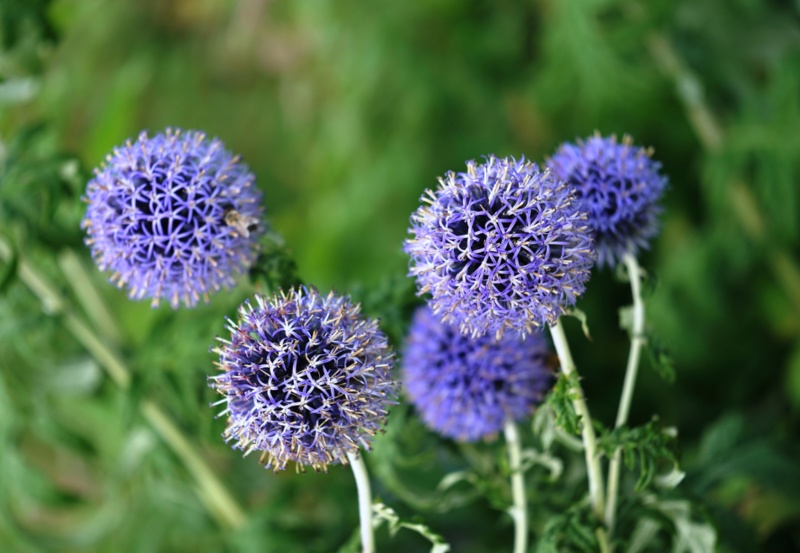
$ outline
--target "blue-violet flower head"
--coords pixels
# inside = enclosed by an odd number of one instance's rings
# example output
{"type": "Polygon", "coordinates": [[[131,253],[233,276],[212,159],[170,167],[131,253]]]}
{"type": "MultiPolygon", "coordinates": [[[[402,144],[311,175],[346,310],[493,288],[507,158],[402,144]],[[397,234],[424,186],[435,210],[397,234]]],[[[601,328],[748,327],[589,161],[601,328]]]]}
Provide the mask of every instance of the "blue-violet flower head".
{"type": "Polygon", "coordinates": [[[403,358],[402,379],[407,394],[426,424],[435,431],[445,436],[464,441],[474,441],[496,435],[507,419],[518,421],[527,417],[542,400],[552,384],[552,372],[547,368],[548,348],[541,332],[535,332],[522,337],[508,332],[499,339],[486,335],[474,339],[460,333],[457,327],[442,322],[426,308],[420,308],[415,314],[406,343],[403,358]]]}
{"type": "Polygon", "coordinates": [[[129,141],[114,150],[88,184],[85,198],[89,205],[82,226],[88,231],[86,241],[99,268],[111,272],[110,280],[120,287],[127,287],[131,299],[151,298],[154,307],[163,298],[175,309],[182,303],[189,308],[202,298],[207,301],[208,294],[233,285],[235,275],[247,269],[256,260],[259,235],[263,232],[261,196],[247,167],[227,151],[219,140],[209,140],[202,132],[169,130],[151,137],[143,132],[134,143],[129,141]]]}
{"type": "Polygon", "coordinates": [[[651,158],[651,150],[633,145],[628,135],[619,143],[615,137],[603,137],[596,135],[573,144],[569,143],[561,145],[548,164],[553,171],[572,186],[589,212],[589,223],[594,230],[599,266],[616,266],[626,254],[636,255],[639,248],[648,248],[650,239],[658,233],[658,218],[662,210],[658,203],[667,185],[667,178],[660,174],[661,164],[651,158]]]}
{"type": "Polygon", "coordinates": [[[328,464],[346,461],[346,454],[357,452],[360,446],[368,448],[371,439],[384,425],[388,407],[395,403],[397,385],[391,375],[393,356],[385,336],[374,321],[360,317],[360,306],[332,293],[322,297],[316,290],[302,287],[268,298],[256,296],[256,308],[246,301],[240,308],[238,322],[229,320],[230,339],[218,339],[219,366],[225,372],[210,378],[210,385],[226,397],[218,403],[226,405],[222,413],[229,418],[224,438],[246,454],[255,450],[262,451],[261,461],[275,470],[283,470],[289,461],[325,470],[328,464]]]}
{"type": "Polygon", "coordinates": [[[477,336],[490,331],[499,337],[508,329],[525,335],[544,323],[553,323],[584,291],[595,257],[592,233],[586,221],[587,215],[571,188],[549,171],[540,171],[537,165],[523,159],[490,157],[483,163],[468,162],[466,173],[447,173],[435,192],[428,190],[421,200],[425,203],[412,216],[411,238],[406,241],[405,250],[411,257],[411,275],[416,276],[419,293],[431,293],[430,306],[443,321],[457,324],[462,332],[477,336]]]}

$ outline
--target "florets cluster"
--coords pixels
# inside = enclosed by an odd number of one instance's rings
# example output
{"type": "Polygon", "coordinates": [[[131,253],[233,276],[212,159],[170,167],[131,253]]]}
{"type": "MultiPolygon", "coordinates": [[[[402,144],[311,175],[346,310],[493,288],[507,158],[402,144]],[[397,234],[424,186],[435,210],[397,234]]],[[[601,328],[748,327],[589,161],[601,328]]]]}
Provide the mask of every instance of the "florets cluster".
{"type": "Polygon", "coordinates": [[[589,223],[595,231],[595,236],[599,265],[615,266],[627,252],[635,256],[639,248],[647,248],[650,240],[658,232],[658,217],[661,212],[658,202],[667,184],[667,178],[659,173],[661,164],[651,158],[650,150],[633,145],[629,137],[625,136],[620,144],[614,136],[605,138],[597,135],[573,144],[563,144],[549,162],[551,169],[562,179],[567,181],[575,190],[589,212],[589,223]]]}
{"type": "Polygon", "coordinates": [[[404,351],[402,375],[404,386],[410,399],[427,425],[442,435],[460,440],[471,441],[492,436],[502,429],[506,419],[520,420],[529,415],[542,400],[552,382],[552,374],[546,366],[548,350],[541,333],[535,332],[524,337],[508,334],[498,339],[488,335],[472,339],[460,333],[457,327],[440,322],[427,308],[421,308],[415,314],[404,351]]]}
{"type": "Polygon", "coordinates": [[[225,372],[211,378],[210,385],[225,396],[223,414],[229,418],[224,438],[246,454],[256,450],[263,451],[262,462],[276,470],[283,470],[289,460],[325,471],[328,464],[340,462],[347,454],[356,452],[360,446],[369,447],[370,438],[384,425],[388,406],[394,403],[396,385],[390,375],[394,359],[385,336],[377,327],[377,322],[360,318],[360,306],[333,294],[322,296],[315,290],[300,288],[268,298],[256,296],[256,308],[247,302],[240,309],[238,322],[229,320],[230,340],[218,339],[221,345],[214,350],[220,354],[219,366],[225,372]]]}
{"type": "Polygon", "coordinates": [[[135,142],[127,142],[113,151],[88,185],[86,193],[88,208],[83,224],[88,234],[86,241],[99,268],[112,272],[110,279],[120,287],[128,287],[131,299],[152,298],[154,307],[163,297],[175,308],[181,303],[191,307],[211,292],[234,285],[234,276],[253,264],[257,254],[257,238],[262,231],[261,194],[254,185],[254,178],[246,166],[224,149],[220,141],[207,139],[202,132],[167,131],[152,137],[143,132],[135,142]]]}
{"type": "Polygon", "coordinates": [[[508,329],[521,333],[532,332],[537,326],[555,321],[584,291],[595,258],[592,233],[586,221],[587,216],[570,187],[549,171],[540,171],[537,165],[522,159],[507,158],[501,159],[490,156],[485,163],[468,162],[466,173],[447,173],[436,192],[428,190],[421,200],[427,202],[412,215],[411,239],[406,241],[405,250],[411,257],[411,275],[416,276],[420,293],[430,293],[432,310],[446,322],[457,324],[463,332],[477,336],[489,331],[498,336],[508,329]]]}

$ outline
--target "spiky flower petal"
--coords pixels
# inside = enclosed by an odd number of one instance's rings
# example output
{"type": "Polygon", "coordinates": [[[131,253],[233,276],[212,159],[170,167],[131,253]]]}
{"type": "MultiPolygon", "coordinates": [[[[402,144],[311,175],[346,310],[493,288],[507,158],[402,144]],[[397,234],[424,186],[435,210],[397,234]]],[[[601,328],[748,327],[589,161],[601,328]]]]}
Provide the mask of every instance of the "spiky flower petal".
{"type": "Polygon", "coordinates": [[[256,450],[262,451],[266,466],[282,471],[289,461],[325,470],[328,464],[346,461],[346,454],[356,452],[360,446],[368,448],[372,436],[382,428],[390,405],[394,403],[396,385],[391,376],[393,357],[385,335],[379,330],[376,322],[360,317],[360,306],[332,293],[323,297],[315,290],[302,287],[270,298],[256,296],[256,308],[247,302],[239,309],[239,322],[229,320],[230,340],[219,339],[220,367],[224,372],[210,379],[210,385],[223,395],[228,425],[223,437],[246,454],[256,450]]]}
{"type": "Polygon", "coordinates": [[[407,394],[427,425],[438,433],[458,440],[473,441],[492,436],[501,430],[506,419],[518,421],[526,418],[541,401],[552,381],[552,374],[546,366],[548,351],[546,343],[540,331],[523,337],[507,333],[498,340],[493,336],[485,335],[474,339],[461,334],[457,328],[442,322],[426,308],[420,308],[415,314],[404,351],[402,377],[407,394]]]}
{"type": "Polygon", "coordinates": [[[163,298],[175,309],[182,303],[190,308],[210,293],[234,285],[234,276],[248,268],[256,259],[258,235],[263,231],[261,196],[247,167],[225,149],[218,139],[209,140],[202,132],[169,130],[152,137],[143,132],[135,142],[129,141],[114,150],[87,186],[86,197],[88,208],[83,224],[88,234],[86,241],[99,268],[111,272],[110,280],[120,287],[127,287],[131,299],[151,298],[154,306],[163,298]]]}
{"type": "Polygon", "coordinates": [[[667,178],[660,174],[661,164],[651,158],[652,151],[634,145],[627,135],[620,144],[615,137],[603,137],[596,135],[573,144],[564,143],[549,161],[549,165],[556,174],[572,186],[589,212],[589,223],[595,231],[595,236],[599,266],[615,266],[627,252],[635,256],[639,248],[648,248],[650,239],[658,233],[658,217],[662,211],[658,203],[667,185],[667,178]]]}
{"type": "Polygon", "coordinates": [[[434,193],[430,189],[422,199],[424,203],[412,216],[411,239],[406,241],[405,250],[411,257],[411,275],[416,276],[420,293],[430,293],[432,310],[446,322],[457,324],[463,332],[476,336],[489,332],[500,335],[507,330],[526,333],[545,323],[553,323],[584,291],[594,260],[594,248],[591,230],[572,190],[549,171],[540,171],[536,164],[512,157],[501,159],[490,156],[485,163],[468,162],[466,173],[447,173],[434,193]]]}

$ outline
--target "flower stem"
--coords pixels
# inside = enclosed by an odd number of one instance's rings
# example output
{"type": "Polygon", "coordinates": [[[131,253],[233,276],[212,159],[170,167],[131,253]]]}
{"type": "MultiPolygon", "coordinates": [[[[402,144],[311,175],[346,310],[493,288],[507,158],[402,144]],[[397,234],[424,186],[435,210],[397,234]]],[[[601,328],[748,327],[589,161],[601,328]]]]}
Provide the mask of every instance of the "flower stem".
{"type": "Polygon", "coordinates": [[[356,482],[358,492],[360,524],[362,547],[362,553],[375,553],[375,548],[372,521],[372,504],[369,478],[366,466],[360,453],[348,453],[347,457],[351,465],[356,482]]]}
{"type": "MultiPolygon", "coordinates": [[[[623,258],[630,279],[633,302],[633,322],[631,330],[631,342],[622,392],[616,420],[616,427],[619,428],[627,423],[629,412],[637,375],[641,351],[644,341],[645,306],[641,296],[641,271],[636,259],[632,254],[626,254],[623,258]]],[[[606,506],[605,521],[610,532],[613,528],[616,514],[616,505],[619,487],[621,456],[621,450],[617,449],[614,453],[609,467],[608,480],[608,502],[606,506]]]]}
{"type": "MultiPolygon", "coordinates": [[[[243,509],[230,494],[190,441],[180,429],[158,405],[149,400],[144,400],[141,405],[142,414],[154,430],[181,461],[197,482],[199,495],[209,511],[222,526],[237,529],[245,524],[246,516],[243,509]]],[[[82,318],[76,314],[55,286],[42,275],[19,254],[17,268],[18,277],[38,298],[45,312],[54,316],[60,316],[65,327],[105,370],[117,386],[124,391],[131,387],[131,372],[117,352],[106,344],[82,318]]],[[[11,247],[4,237],[0,236],[0,258],[8,262],[12,255],[11,247]]]]}
{"type": "Polygon", "coordinates": [[[571,379],[576,393],[573,402],[573,407],[581,419],[581,429],[586,461],[589,484],[590,497],[593,511],[598,520],[602,520],[604,513],[604,501],[603,478],[601,470],[600,458],[597,446],[597,441],[588,407],[584,399],[584,394],[577,378],[577,370],[571,354],[566,336],[563,331],[560,318],[556,323],[549,326],[554,343],[560,362],[562,372],[568,377],[576,376],[576,378],[571,379]]]}
{"type": "Polygon", "coordinates": [[[504,430],[509,460],[509,465],[511,473],[511,485],[513,504],[511,512],[515,525],[514,553],[523,553],[527,552],[528,530],[528,520],[524,478],[521,466],[521,446],[519,434],[516,425],[510,418],[505,421],[504,430]]]}

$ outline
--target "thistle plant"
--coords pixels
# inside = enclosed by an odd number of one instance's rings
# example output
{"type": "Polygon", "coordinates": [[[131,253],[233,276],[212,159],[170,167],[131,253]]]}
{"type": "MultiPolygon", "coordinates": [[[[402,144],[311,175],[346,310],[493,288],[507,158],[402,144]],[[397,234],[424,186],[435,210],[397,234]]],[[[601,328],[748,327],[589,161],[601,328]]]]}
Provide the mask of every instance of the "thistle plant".
{"type": "Polygon", "coordinates": [[[222,549],[354,553],[360,547],[383,552],[493,552],[658,553],[798,550],[800,344],[799,188],[800,70],[792,2],[565,2],[449,3],[324,3],[324,14],[291,2],[116,2],[0,0],[0,551],[216,551],[222,549]],[[416,199],[420,177],[444,160],[496,140],[494,148],[529,147],[526,158],[481,157],[436,180],[410,224],[398,207],[416,199]],[[670,348],[693,378],[673,385],[639,385],[646,363],[671,380],[670,348]],[[618,126],[619,136],[583,133],[547,153],[537,150],[586,120],[618,126]],[[361,303],[299,287],[301,270],[324,285],[348,283],[361,303]],[[391,347],[408,335],[396,375],[404,378],[403,406],[395,411],[391,347]],[[677,430],[648,417],[651,403],[687,435],[685,466],[674,452],[677,430]],[[216,327],[225,335],[215,345],[220,369],[210,381],[200,374],[216,327]],[[592,329],[592,343],[567,343],[572,315],[592,329]],[[408,225],[412,279],[398,257],[399,237],[408,225]],[[617,305],[611,271],[629,283],[632,299],[617,305]],[[358,486],[360,529],[343,527],[344,513],[356,516],[351,478],[358,486]],[[542,365],[548,347],[559,353],[560,369],[550,379],[542,365]],[[662,208],[669,164],[671,213],[662,208]],[[188,130],[155,128],[172,116],[188,130]],[[647,141],[622,136],[625,127],[648,133],[647,141]],[[224,141],[194,129],[209,123],[224,141]],[[294,476],[289,469],[333,474],[294,476]],[[235,153],[254,152],[245,166],[235,153]]]}
{"type": "MultiPolygon", "coordinates": [[[[499,159],[490,155],[483,164],[468,163],[467,173],[448,173],[436,191],[427,191],[422,206],[412,216],[411,239],[406,241],[406,250],[411,256],[411,275],[416,276],[420,293],[431,293],[430,308],[444,321],[457,323],[462,331],[476,337],[488,331],[499,337],[507,330],[524,334],[544,324],[549,325],[562,370],[574,391],[572,398],[575,411],[580,418],[593,512],[601,520],[605,506],[604,489],[597,440],[565,335],[559,319],[584,291],[595,259],[593,232],[587,223],[588,213],[572,188],[549,170],[540,171],[537,164],[512,158],[499,159]]],[[[607,547],[605,534],[598,529],[598,540],[607,547]]]]}
{"type": "Polygon", "coordinates": [[[658,202],[667,184],[667,179],[660,172],[661,164],[652,159],[652,150],[634,145],[631,138],[626,135],[620,142],[613,136],[604,138],[597,134],[582,140],[561,145],[547,163],[560,180],[568,182],[588,212],[588,222],[594,231],[598,266],[616,266],[628,255],[636,257],[638,250],[649,247],[649,241],[658,233],[658,217],[662,210],[658,202]]]}
{"type": "Polygon", "coordinates": [[[442,322],[426,307],[417,310],[412,321],[402,357],[402,382],[408,397],[428,427],[442,435],[459,441],[475,441],[494,437],[503,430],[506,421],[518,422],[528,417],[545,396],[552,382],[552,374],[546,365],[548,348],[540,332],[523,337],[506,333],[499,341],[492,336],[485,335],[474,339],[460,333],[457,327],[442,322]]]}
{"type": "Polygon", "coordinates": [[[110,272],[110,281],[121,288],[126,287],[132,299],[150,298],[154,307],[164,298],[175,309],[181,304],[191,307],[214,292],[234,284],[236,275],[251,266],[256,259],[259,235],[263,232],[261,194],[255,186],[253,174],[216,139],[209,139],[200,131],[169,130],[151,137],[145,131],[134,141],[129,141],[113,150],[88,184],[85,197],[88,207],[82,225],[87,233],[86,242],[99,269],[110,272]]]}
{"type": "MultiPolygon", "coordinates": [[[[615,137],[604,138],[597,134],[574,144],[564,143],[547,163],[562,179],[569,183],[589,211],[589,223],[595,232],[598,254],[598,264],[615,266],[620,262],[624,263],[631,286],[633,301],[631,329],[631,344],[615,426],[621,428],[627,424],[642,348],[645,342],[645,308],[641,293],[642,271],[637,260],[637,250],[649,247],[649,240],[657,234],[660,209],[659,201],[667,184],[667,178],[660,173],[661,164],[652,159],[652,150],[634,145],[632,139],[626,135],[620,143],[615,137]]],[[[605,512],[605,522],[609,529],[614,527],[620,474],[621,452],[618,448],[614,453],[608,472],[608,500],[605,512]]]]}
{"type": "Polygon", "coordinates": [[[428,191],[422,199],[424,203],[412,216],[411,238],[404,245],[411,258],[411,275],[416,277],[420,293],[429,293],[432,311],[446,322],[457,324],[463,332],[476,336],[489,332],[499,336],[508,330],[518,333],[530,333],[545,324],[553,324],[584,291],[594,262],[594,247],[585,212],[568,186],[548,170],[541,171],[537,165],[526,160],[488,156],[483,164],[468,162],[466,172],[446,174],[436,192],[428,191]]]}
{"type": "Polygon", "coordinates": [[[547,392],[553,377],[546,365],[548,350],[540,332],[522,337],[508,333],[499,339],[486,335],[474,338],[461,334],[457,327],[442,322],[425,307],[417,310],[411,325],[403,354],[402,380],[409,399],[429,427],[444,436],[465,441],[494,438],[501,429],[505,431],[512,476],[513,513],[517,530],[515,551],[527,551],[527,512],[522,471],[520,465],[520,443],[516,423],[528,417],[547,392]]]}
{"type": "Polygon", "coordinates": [[[238,321],[228,320],[229,338],[218,338],[219,367],[223,372],[210,378],[210,385],[225,397],[216,404],[225,406],[220,414],[229,420],[223,438],[246,455],[254,451],[261,451],[260,461],[275,470],[283,470],[290,461],[325,472],[330,464],[351,463],[358,486],[364,552],[374,551],[371,522],[371,496],[365,466],[359,452],[360,448],[369,449],[370,441],[385,423],[388,407],[394,403],[396,384],[392,378],[393,354],[376,322],[360,317],[360,306],[332,293],[324,297],[313,289],[301,287],[266,298],[257,294],[254,307],[248,300],[240,307],[238,321]]]}

